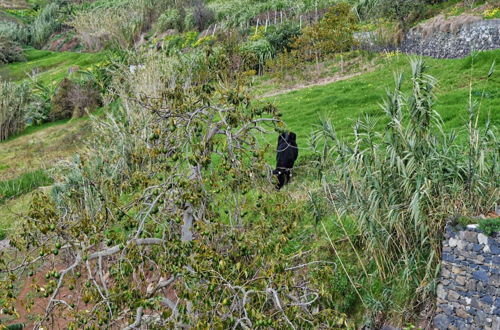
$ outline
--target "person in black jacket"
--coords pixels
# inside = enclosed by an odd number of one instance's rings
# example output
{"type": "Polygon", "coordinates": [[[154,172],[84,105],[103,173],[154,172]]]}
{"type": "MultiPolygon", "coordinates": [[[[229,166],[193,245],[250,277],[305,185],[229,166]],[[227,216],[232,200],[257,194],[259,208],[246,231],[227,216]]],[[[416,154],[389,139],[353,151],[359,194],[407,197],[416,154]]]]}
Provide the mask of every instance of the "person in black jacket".
{"type": "Polygon", "coordinates": [[[298,147],[296,141],[296,134],[292,132],[284,132],[286,133],[281,133],[278,139],[277,154],[277,163],[276,168],[273,172],[274,175],[277,175],[278,181],[276,188],[279,190],[286,184],[289,182],[292,175],[292,170],[295,162],[298,157],[298,147]]]}

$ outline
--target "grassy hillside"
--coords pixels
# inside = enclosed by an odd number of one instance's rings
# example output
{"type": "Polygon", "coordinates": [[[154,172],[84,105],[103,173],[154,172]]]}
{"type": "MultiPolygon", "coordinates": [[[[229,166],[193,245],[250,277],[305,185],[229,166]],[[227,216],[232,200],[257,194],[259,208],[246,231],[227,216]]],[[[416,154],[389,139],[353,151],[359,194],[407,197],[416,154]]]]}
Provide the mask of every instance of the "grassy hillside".
{"type": "MultiPolygon", "coordinates": [[[[298,134],[298,139],[303,146],[314,127],[322,117],[331,118],[340,135],[352,132],[352,126],[359,117],[367,115],[380,119],[384,114],[379,105],[387,88],[391,89],[394,85],[393,73],[402,71],[407,79],[404,86],[407,91],[410,87],[410,75],[409,58],[405,55],[400,55],[387,58],[385,64],[378,67],[375,71],[347,80],[325,85],[308,88],[270,98],[283,111],[283,118],[290,129],[298,134]]],[[[447,129],[463,128],[468,116],[466,109],[469,95],[469,86],[472,82],[472,94],[474,99],[481,101],[481,126],[489,116],[493,124],[500,125],[500,93],[497,87],[500,83],[500,75],[494,74],[488,81],[487,76],[492,64],[500,59],[500,50],[478,53],[477,56],[451,60],[426,58],[426,62],[430,67],[429,73],[438,79],[436,110],[440,113],[447,129]]],[[[385,123],[381,120],[378,126],[382,131],[385,123]]]]}
{"type": "Polygon", "coordinates": [[[13,80],[15,81],[24,79],[35,72],[40,74],[38,76],[39,82],[45,85],[53,84],[63,79],[68,73],[68,68],[75,66],[84,69],[103,60],[104,55],[100,54],[88,53],[62,52],[53,52],[33,49],[25,50],[26,62],[21,62],[0,66],[0,78],[7,80],[13,80]]]}
{"type": "MultiPolygon", "coordinates": [[[[9,92],[18,103],[5,103],[4,114],[16,109],[26,111],[16,120],[23,125],[0,142],[0,240],[6,238],[23,246],[16,252],[0,248],[0,283],[1,327],[5,321],[33,322],[38,311],[21,305],[21,292],[29,292],[36,307],[50,307],[59,293],[69,300],[54,311],[52,327],[127,326],[146,311],[173,312],[159,327],[172,328],[190,326],[213,328],[286,328],[294,323],[297,328],[380,328],[386,321],[401,327],[430,316],[433,310],[444,223],[449,214],[489,214],[498,197],[498,141],[491,130],[487,139],[481,131],[488,118],[496,129],[500,123],[500,76],[492,72],[500,50],[479,53],[460,60],[425,59],[428,70],[415,69],[415,82],[411,81],[410,57],[397,53],[347,52],[355,42],[342,49],[324,48],[320,57],[311,58],[310,39],[297,40],[313,31],[334,32],[333,25],[302,26],[303,21],[320,19],[317,15],[334,0],[225,0],[178,2],[139,0],[102,0],[65,3],[30,10],[41,18],[46,8],[51,19],[38,30],[35,21],[26,22],[32,32],[43,32],[38,43],[34,33],[23,45],[27,61],[0,66],[0,77],[12,91],[29,85],[33,99],[9,92]],[[278,193],[270,170],[275,166],[277,132],[283,128],[280,117],[288,129],[297,133],[300,155],[291,183],[278,193]],[[353,140],[353,124],[361,117],[376,119],[376,133],[356,135],[356,148],[342,143],[326,128],[318,144],[324,145],[322,157],[313,157],[309,139],[322,118],[330,119],[342,139],[353,140]],[[400,71],[405,77],[401,94],[412,96],[422,107],[393,112],[391,128],[380,104],[400,71]],[[48,48],[47,41],[65,37],[78,34],[87,50],[107,50],[121,58],[105,60],[106,53],[51,52],[30,47],[48,48]],[[477,142],[465,144],[469,97],[477,102],[479,130],[469,129],[477,142]],[[447,132],[458,130],[459,141],[437,135],[427,120],[434,109],[440,114],[447,132]],[[4,276],[14,257],[38,262],[17,268],[18,276],[4,276]],[[268,27],[273,17],[288,15],[300,21],[268,27]],[[435,81],[423,72],[437,78],[436,104],[432,95],[409,91],[432,89],[435,81]],[[86,74],[68,74],[68,69],[86,69],[101,62],[86,74]],[[35,72],[41,87],[22,81],[35,72]],[[87,272],[100,275],[100,281],[90,281],[87,272]],[[86,114],[99,113],[91,126],[86,114]],[[249,98],[241,91],[252,87],[249,98]],[[205,35],[208,27],[214,29],[213,35],[205,35]],[[253,87],[243,77],[254,79],[253,87]],[[23,282],[27,273],[33,280],[23,282]]],[[[360,9],[344,8],[356,23],[348,32],[359,31],[360,9]]],[[[10,19],[22,19],[22,10],[6,11],[10,19]]],[[[18,1],[17,5],[27,7],[44,1],[18,1]]],[[[403,103],[394,95],[392,110],[403,103]]],[[[372,1],[355,1],[368,6],[372,1]]],[[[441,6],[458,4],[453,0],[441,6]]]]}

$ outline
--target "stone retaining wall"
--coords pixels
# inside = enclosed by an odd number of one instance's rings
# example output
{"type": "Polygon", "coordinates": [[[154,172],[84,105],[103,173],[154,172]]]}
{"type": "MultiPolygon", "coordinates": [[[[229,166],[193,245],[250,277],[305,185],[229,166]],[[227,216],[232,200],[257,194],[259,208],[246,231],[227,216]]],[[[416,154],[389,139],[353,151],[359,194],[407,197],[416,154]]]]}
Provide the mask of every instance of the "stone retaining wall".
{"type": "Polygon", "coordinates": [[[362,32],[355,35],[360,44],[360,48],[379,52],[382,51],[393,51],[398,50],[405,53],[429,56],[436,58],[459,58],[468,56],[473,51],[480,51],[496,49],[500,48],[500,19],[494,19],[490,20],[482,20],[463,25],[456,31],[447,31],[449,32],[437,31],[426,36],[420,29],[413,29],[408,32],[403,39],[402,43],[398,47],[389,45],[380,45],[374,32],[362,32]]]}
{"type": "Polygon", "coordinates": [[[475,225],[471,225],[464,229],[456,229],[448,224],[443,245],[441,277],[437,290],[437,311],[434,320],[434,327],[439,330],[450,329],[488,329],[500,330],[500,233],[495,234],[489,237],[479,231],[475,225]]]}

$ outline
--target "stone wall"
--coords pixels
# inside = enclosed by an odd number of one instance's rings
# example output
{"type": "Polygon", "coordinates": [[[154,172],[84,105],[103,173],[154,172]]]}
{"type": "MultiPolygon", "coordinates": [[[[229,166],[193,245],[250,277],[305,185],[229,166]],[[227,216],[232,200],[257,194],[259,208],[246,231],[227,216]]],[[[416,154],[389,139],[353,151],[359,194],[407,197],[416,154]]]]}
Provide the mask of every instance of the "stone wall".
{"type": "Polygon", "coordinates": [[[445,239],[443,243],[441,274],[440,282],[437,288],[437,310],[433,325],[439,330],[448,329],[500,329],[500,232],[489,237],[479,231],[475,225],[470,225],[466,229],[458,228],[448,225],[446,229],[445,239]]]}
{"type": "Polygon", "coordinates": [[[402,52],[428,56],[439,58],[458,58],[467,56],[474,50],[490,50],[500,48],[500,18],[493,20],[483,20],[462,26],[457,32],[442,32],[440,31],[423,38],[423,34],[417,30],[411,31],[407,34],[405,39],[400,48],[402,52]]]}
{"type": "Polygon", "coordinates": [[[375,51],[393,51],[397,49],[404,53],[430,56],[436,58],[459,58],[467,56],[474,50],[480,51],[496,49],[500,48],[500,19],[493,19],[491,20],[482,20],[469,23],[462,26],[456,31],[442,31],[438,30],[431,33],[424,33],[421,29],[415,28],[409,31],[403,39],[402,43],[398,47],[389,45],[380,45],[376,33],[370,32],[365,32],[357,33],[356,37],[361,44],[360,48],[375,51]]]}

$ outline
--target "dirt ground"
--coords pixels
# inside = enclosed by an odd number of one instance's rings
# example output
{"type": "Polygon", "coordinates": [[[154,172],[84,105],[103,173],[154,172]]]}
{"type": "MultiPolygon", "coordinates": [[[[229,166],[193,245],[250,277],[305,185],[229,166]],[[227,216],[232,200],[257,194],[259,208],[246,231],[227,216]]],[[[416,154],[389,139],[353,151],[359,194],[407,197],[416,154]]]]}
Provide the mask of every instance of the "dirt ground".
{"type": "Polygon", "coordinates": [[[28,8],[30,7],[28,3],[24,0],[0,0],[0,9],[23,9],[28,8]]]}

